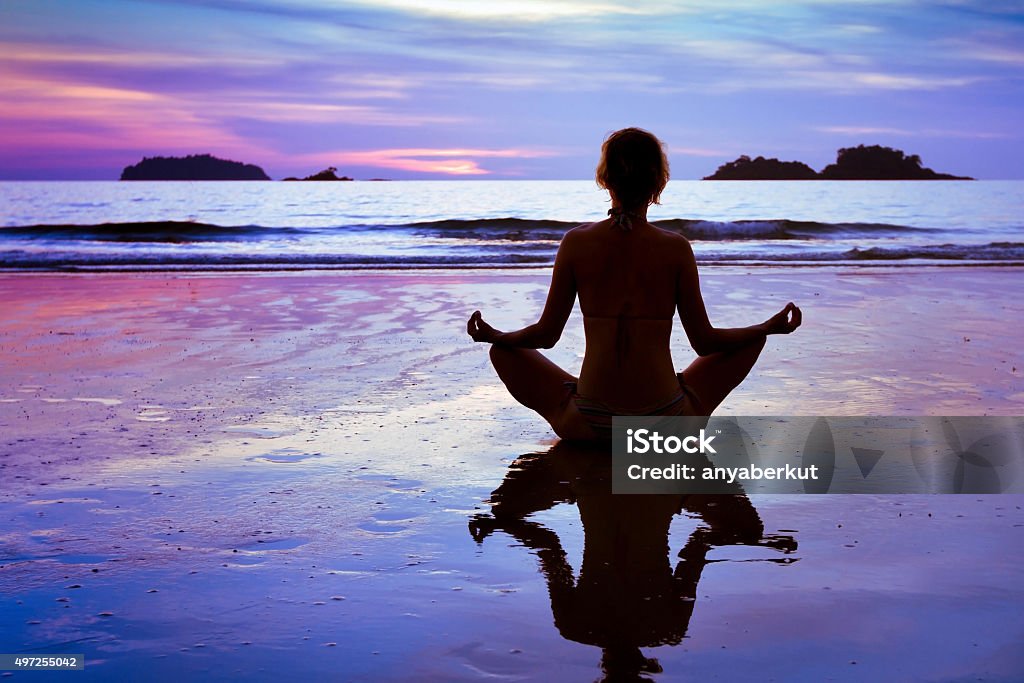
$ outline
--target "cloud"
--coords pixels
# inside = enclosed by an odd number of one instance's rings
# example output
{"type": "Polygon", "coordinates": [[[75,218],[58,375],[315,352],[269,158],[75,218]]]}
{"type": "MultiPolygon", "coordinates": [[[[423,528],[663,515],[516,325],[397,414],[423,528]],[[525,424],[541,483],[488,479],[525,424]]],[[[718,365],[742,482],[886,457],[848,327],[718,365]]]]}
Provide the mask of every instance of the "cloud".
{"type": "Polygon", "coordinates": [[[878,126],[822,126],[813,128],[815,131],[845,135],[873,135],[877,134],[886,135],[914,135],[915,131],[897,128],[878,126]]]}
{"type": "Polygon", "coordinates": [[[625,4],[582,2],[559,0],[491,0],[484,2],[477,0],[373,0],[371,4],[377,7],[390,7],[409,12],[440,16],[455,19],[484,20],[495,20],[529,22],[569,18],[584,18],[614,14],[638,14],[643,13],[634,6],[625,4]]]}
{"type": "Polygon", "coordinates": [[[888,135],[922,137],[984,139],[1003,139],[1011,137],[1002,133],[980,130],[959,130],[924,128],[911,129],[882,126],[854,126],[834,125],[814,127],[815,131],[834,134],[856,136],[881,135],[888,135]]]}
{"type": "MultiPolygon", "coordinates": [[[[299,125],[413,127],[431,125],[467,124],[470,117],[431,113],[413,108],[403,111],[362,104],[286,100],[271,90],[235,90],[212,97],[207,92],[163,93],[154,88],[94,84],[82,79],[28,69],[24,60],[0,64],[0,152],[31,157],[31,150],[56,154],[62,152],[67,159],[88,150],[91,157],[101,150],[115,155],[208,152],[244,158],[288,162],[287,154],[277,152],[264,141],[236,133],[234,123],[240,120],[268,122],[282,126],[299,125]]],[[[452,163],[451,172],[460,170],[452,163]]]]}
{"type": "Polygon", "coordinates": [[[0,150],[23,155],[32,151],[62,154],[70,160],[80,151],[129,152],[190,152],[199,149],[221,154],[251,156],[262,151],[262,145],[240,137],[216,121],[205,117],[171,97],[136,89],[106,87],[49,79],[32,78],[11,69],[0,67],[0,150]]]}
{"type": "Polygon", "coordinates": [[[849,24],[844,24],[837,27],[840,31],[851,34],[858,35],[872,35],[881,33],[885,30],[879,26],[860,23],[857,24],[851,23],[849,24]]]}
{"type": "Polygon", "coordinates": [[[752,71],[766,70],[819,68],[827,64],[826,58],[821,54],[789,46],[769,43],[765,41],[718,38],[703,39],[679,40],[672,46],[675,51],[719,63],[734,65],[752,71]]]}
{"type": "Polygon", "coordinates": [[[853,82],[868,87],[889,90],[932,90],[946,88],[958,88],[977,83],[987,79],[978,76],[960,77],[899,74],[876,72],[855,72],[847,75],[853,82]]]}
{"type": "Polygon", "coordinates": [[[254,96],[250,98],[232,98],[221,101],[211,106],[206,104],[207,112],[226,117],[234,117],[280,123],[307,123],[342,124],[366,126],[420,126],[428,124],[446,124],[467,123],[470,118],[463,116],[432,114],[421,112],[402,112],[388,110],[373,106],[308,102],[274,102],[271,97],[254,96]]]}
{"type": "Polygon", "coordinates": [[[699,148],[683,146],[678,146],[670,144],[666,145],[670,156],[688,156],[717,158],[718,157],[727,156],[731,153],[720,149],[704,148],[699,148]]]}
{"type": "MultiPolygon", "coordinates": [[[[0,43],[0,61],[17,62],[60,65],[67,64],[104,65],[125,69],[195,67],[209,68],[212,56],[198,51],[191,54],[183,54],[179,52],[138,49],[127,50],[89,46],[76,46],[72,47],[22,41],[0,43]]],[[[236,55],[217,55],[218,66],[268,66],[276,63],[273,58],[236,55]]]]}
{"type": "Polygon", "coordinates": [[[338,151],[303,155],[302,159],[312,163],[357,166],[459,176],[486,175],[492,173],[480,165],[480,159],[493,158],[534,158],[555,156],[554,152],[543,150],[519,149],[415,148],[400,148],[356,151],[338,151]]]}
{"type": "Polygon", "coordinates": [[[263,11],[286,11],[295,16],[300,16],[304,13],[314,16],[322,16],[324,12],[350,10],[355,7],[378,11],[385,10],[408,15],[434,17],[458,21],[493,21],[529,23],[566,19],[592,18],[613,15],[657,14],[663,9],[656,3],[643,8],[641,3],[595,2],[591,0],[352,0],[346,2],[329,2],[302,0],[294,0],[274,3],[261,3],[263,11]]]}
{"type": "Polygon", "coordinates": [[[994,44],[970,43],[955,40],[954,44],[958,55],[965,59],[974,60],[1010,66],[1024,66],[1024,50],[1013,47],[1007,47],[994,44]]]}
{"type": "MultiPolygon", "coordinates": [[[[688,60],[686,72],[692,88],[700,88],[712,93],[732,93],[772,89],[785,90],[812,90],[840,94],[880,91],[913,91],[961,88],[989,80],[991,76],[966,73],[961,69],[948,69],[937,73],[923,72],[917,64],[907,64],[898,70],[887,64],[882,68],[877,66],[878,59],[859,52],[860,43],[847,44],[840,40],[836,45],[820,47],[809,41],[786,40],[784,35],[777,37],[733,38],[718,36],[705,38],[676,40],[668,50],[672,53],[685,56],[688,60]]],[[[872,35],[873,31],[860,34],[872,35]]]]}

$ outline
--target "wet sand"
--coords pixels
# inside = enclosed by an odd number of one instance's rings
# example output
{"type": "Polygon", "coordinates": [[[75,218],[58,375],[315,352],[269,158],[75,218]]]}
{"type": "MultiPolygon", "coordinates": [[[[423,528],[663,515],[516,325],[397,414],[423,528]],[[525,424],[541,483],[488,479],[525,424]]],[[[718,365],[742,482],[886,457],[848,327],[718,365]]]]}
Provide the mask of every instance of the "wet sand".
{"type": "MultiPolygon", "coordinates": [[[[85,653],[87,680],[327,676],[359,680],[598,679],[601,650],[560,636],[541,563],[547,552],[500,528],[477,544],[468,526],[517,457],[547,449],[555,440],[546,426],[507,396],[488,366],[486,349],[465,337],[465,318],[478,307],[497,328],[509,329],[536,319],[546,290],[547,274],[540,271],[253,274],[2,274],[0,349],[0,652],[85,653]]],[[[643,648],[665,670],[660,679],[1017,680],[1024,674],[1024,513],[1020,496],[755,497],[765,533],[793,537],[797,550],[719,543],[703,557],[685,638],[679,645],[643,648]]],[[[772,338],[754,374],[719,410],[735,415],[1020,415],[1024,410],[1024,358],[1019,350],[1020,270],[995,268],[762,269],[712,268],[702,275],[712,321],[725,327],[760,321],[788,299],[802,305],[806,325],[792,338],[772,338]]],[[[559,504],[530,518],[558,537],[568,565],[579,572],[585,539],[577,504],[559,504]]],[[[550,357],[576,372],[584,350],[578,310],[550,357]]],[[[685,512],[672,520],[668,558],[672,565],[702,518],[685,512]]],[[[691,356],[677,328],[676,362],[691,356]]]]}

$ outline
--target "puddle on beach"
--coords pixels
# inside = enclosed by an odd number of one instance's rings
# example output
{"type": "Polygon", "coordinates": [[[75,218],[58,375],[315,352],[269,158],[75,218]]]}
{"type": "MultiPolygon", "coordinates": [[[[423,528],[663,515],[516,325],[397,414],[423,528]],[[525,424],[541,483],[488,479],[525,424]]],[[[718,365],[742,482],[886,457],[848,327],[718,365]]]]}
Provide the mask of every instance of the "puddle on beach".
{"type": "Polygon", "coordinates": [[[31,500],[26,503],[28,505],[43,505],[66,504],[92,504],[101,503],[101,500],[96,498],[87,498],[63,497],[65,498],[53,499],[37,499],[31,500]]]}
{"type": "Polygon", "coordinates": [[[298,463],[306,460],[320,458],[324,457],[322,453],[315,453],[305,452],[295,448],[287,448],[282,448],[263,454],[248,457],[247,460],[252,461],[261,461],[280,464],[294,463],[298,463]]]}
{"type": "Polygon", "coordinates": [[[375,405],[352,404],[350,405],[342,405],[332,408],[327,409],[323,412],[330,414],[331,413],[373,413],[380,414],[389,412],[387,406],[379,405],[375,405]]]}
{"type": "Polygon", "coordinates": [[[139,409],[135,417],[136,420],[142,422],[167,422],[173,420],[173,413],[183,413],[198,412],[210,410],[216,410],[217,406],[207,405],[201,405],[178,408],[172,408],[161,405],[143,405],[139,409]]]}
{"type": "Polygon", "coordinates": [[[367,522],[359,525],[360,530],[373,534],[393,534],[402,532],[408,530],[408,527],[384,522],[376,521],[378,522],[367,522]]]}
{"type": "Polygon", "coordinates": [[[239,548],[250,551],[263,551],[288,550],[300,547],[308,543],[308,539],[300,538],[290,538],[282,539],[260,539],[253,543],[239,548]]]}
{"type": "Polygon", "coordinates": [[[232,425],[223,428],[223,431],[262,439],[273,439],[285,436],[294,435],[298,428],[273,424],[245,424],[243,425],[232,425]]]}

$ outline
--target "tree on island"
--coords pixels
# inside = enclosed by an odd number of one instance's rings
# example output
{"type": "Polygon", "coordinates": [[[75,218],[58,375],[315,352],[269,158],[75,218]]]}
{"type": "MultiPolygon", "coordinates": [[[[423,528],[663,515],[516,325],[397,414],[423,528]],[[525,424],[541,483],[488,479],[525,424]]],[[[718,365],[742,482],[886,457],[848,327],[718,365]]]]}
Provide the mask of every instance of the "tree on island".
{"type": "Polygon", "coordinates": [[[746,155],[720,166],[714,173],[703,180],[939,180],[972,180],[972,178],[936,172],[923,166],[919,155],[906,155],[903,151],[878,145],[866,146],[862,144],[856,147],[838,149],[837,160],[818,173],[802,162],[783,162],[776,159],[766,159],[760,156],[752,160],[746,155]]]}
{"type": "Polygon", "coordinates": [[[781,161],[775,158],[766,158],[759,156],[752,160],[748,155],[743,155],[734,161],[723,164],[710,176],[705,177],[704,180],[809,180],[817,178],[817,173],[810,167],[800,161],[781,161]]]}
{"type": "Polygon", "coordinates": [[[122,181],[153,180],[193,181],[220,180],[271,180],[260,166],[229,160],[221,159],[208,154],[181,157],[144,157],[141,162],[124,168],[120,177],[122,181]]]}
{"type": "Polygon", "coordinates": [[[352,181],[352,178],[345,176],[336,176],[337,168],[331,165],[330,167],[312,175],[300,179],[296,177],[287,177],[283,179],[286,181],[352,181]]]}
{"type": "Polygon", "coordinates": [[[820,178],[828,180],[969,180],[970,178],[935,172],[931,169],[923,167],[920,157],[916,154],[906,155],[903,151],[877,145],[866,146],[862,144],[855,147],[838,149],[836,162],[825,167],[820,174],[820,178]]]}

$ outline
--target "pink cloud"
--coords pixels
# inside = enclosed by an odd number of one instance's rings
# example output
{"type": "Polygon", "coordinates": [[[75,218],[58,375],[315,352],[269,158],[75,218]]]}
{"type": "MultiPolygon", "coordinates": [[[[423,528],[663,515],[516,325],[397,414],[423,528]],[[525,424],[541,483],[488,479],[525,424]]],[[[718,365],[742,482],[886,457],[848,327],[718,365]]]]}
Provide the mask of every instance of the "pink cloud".
{"type": "MultiPolygon", "coordinates": [[[[486,159],[523,159],[554,156],[555,152],[520,148],[489,149],[473,148],[397,148],[356,151],[344,150],[293,155],[233,131],[227,122],[238,115],[257,120],[295,124],[307,123],[366,124],[402,126],[461,122],[457,117],[432,116],[419,113],[392,112],[375,106],[321,102],[268,101],[257,91],[224,96],[214,103],[201,103],[189,94],[165,94],[146,87],[82,83],[58,74],[43,75],[24,69],[24,62],[71,59],[62,52],[21,52],[20,59],[0,64],[0,153],[26,167],[46,168],[59,161],[62,166],[122,165],[136,161],[139,155],[176,154],[206,152],[272,167],[294,168],[309,165],[375,168],[447,176],[487,176],[494,171],[486,167],[486,159]]],[[[120,59],[117,55],[99,54],[90,57],[97,62],[120,59]]]]}
{"type": "Polygon", "coordinates": [[[494,158],[533,158],[553,156],[552,152],[539,150],[521,149],[424,148],[402,148],[361,151],[337,151],[306,156],[302,158],[312,163],[371,167],[428,173],[440,173],[450,175],[485,175],[492,172],[480,166],[479,159],[494,158]]]}
{"type": "Polygon", "coordinates": [[[209,151],[216,153],[252,156],[266,152],[260,146],[232,133],[217,122],[196,114],[187,103],[168,96],[139,89],[99,86],[69,82],[54,78],[29,77],[13,69],[0,67],[0,152],[7,154],[47,153],[58,152],[72,159],[76,152],[147,151],[154,153],[209,151]]]}

